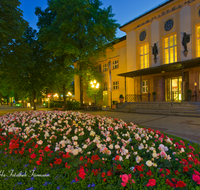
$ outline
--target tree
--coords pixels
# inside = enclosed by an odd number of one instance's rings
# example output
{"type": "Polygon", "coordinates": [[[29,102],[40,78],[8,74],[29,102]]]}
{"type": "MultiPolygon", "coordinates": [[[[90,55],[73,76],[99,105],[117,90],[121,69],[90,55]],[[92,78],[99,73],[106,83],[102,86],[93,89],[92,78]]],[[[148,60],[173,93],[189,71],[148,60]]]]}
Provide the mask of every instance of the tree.
{"type": "Polygon", "coordinates": [[[13,51],[14,46],[21,41],[21,38],[24,33],[25,29],[27,28],[28,24],[22,17],[22,12],[18,7],[20,4],[19,0],[1,0],[0,7],[0,62],[1,66],[4,63],[9,62],[12,57],[10,58],[11,54],[13,56],[18,56],[10,53],[13,51]]]}
{"type": "Polygon", "coordinates": [[[113,43],[116,39],[115,35],[117,27],[119,26],[113,18],[111,6],[106,9],[101,8],[102,3],[98,0],[48,0],[48,7],[44,12],[39,8],[36,9],[36,14],[39,18],[38,25],[40,29],[39,34],[39,39],[45,43],[45,48],[51,52],[52,52],[54,56],[62,56],[64,63],[68,66],[74,64],[73,60],[77,62],[79,72],[77,73],[80,77],[80,99],[82,105],[83,103],[83,85],[84,77],[83,73],[89,69],[94,69],[94,63],[91,59],[95,60],[100,56],[105,55],[106,49],[112,47],[113,43]],[[45,25],[44,23],[45,17],[47,20],[45,25]]]}

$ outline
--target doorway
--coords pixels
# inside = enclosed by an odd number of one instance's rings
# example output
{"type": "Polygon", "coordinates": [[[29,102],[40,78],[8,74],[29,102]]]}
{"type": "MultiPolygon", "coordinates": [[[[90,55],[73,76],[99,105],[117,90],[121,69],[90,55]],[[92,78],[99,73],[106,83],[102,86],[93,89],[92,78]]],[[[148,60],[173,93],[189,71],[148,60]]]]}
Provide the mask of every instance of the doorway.
{"type": "Polygon", "coordinates": [[[166,101],[173,101],[180,102],[182,99],[182,78],[180,75],[179,77],[175,77],[166,79],[167,87],[167,92],[166,101]]]}

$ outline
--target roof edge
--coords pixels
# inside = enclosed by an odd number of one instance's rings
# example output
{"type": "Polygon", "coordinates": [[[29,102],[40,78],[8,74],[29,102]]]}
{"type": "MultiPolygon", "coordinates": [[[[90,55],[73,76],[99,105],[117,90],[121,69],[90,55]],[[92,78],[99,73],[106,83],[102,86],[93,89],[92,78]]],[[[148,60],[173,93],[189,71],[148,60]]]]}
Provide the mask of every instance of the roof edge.
{"type": "Polygon", "coordinates": [[[149,11],[148,11],[137,17],[130,21],[119,27],[120,30],[122,28],[137,20],[141,18],[154,11],[170,3],[174,1],[175,0],[168,0],[168,1],[161,4],[160,4],[154,8],[149,11]]]}

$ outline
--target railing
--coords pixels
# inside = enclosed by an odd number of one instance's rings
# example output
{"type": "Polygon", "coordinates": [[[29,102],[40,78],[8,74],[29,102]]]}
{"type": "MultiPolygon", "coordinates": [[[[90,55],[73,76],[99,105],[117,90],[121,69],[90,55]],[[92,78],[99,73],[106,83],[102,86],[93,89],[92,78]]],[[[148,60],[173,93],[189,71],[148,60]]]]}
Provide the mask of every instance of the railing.
{"type": "Polygon", "coordinates": [[[149,93],[145,94],[127,94],[126,97],[125,101],[128,102],[147,102],[148,101],[149,103],[151,96],[151,94],[149,93]]]}

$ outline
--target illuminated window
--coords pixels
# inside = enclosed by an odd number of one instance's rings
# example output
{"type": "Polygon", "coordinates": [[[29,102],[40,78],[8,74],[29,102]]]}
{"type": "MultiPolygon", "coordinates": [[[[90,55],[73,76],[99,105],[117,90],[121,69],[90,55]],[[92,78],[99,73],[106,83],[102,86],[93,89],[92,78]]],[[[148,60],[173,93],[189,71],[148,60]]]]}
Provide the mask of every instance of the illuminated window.
{"type": "Polygon", "coordinates": [[[140,46],[140,68],[142,69],[150,67],[149,66],[149,44],[145,44],[147,45],[140,46]]]}
{"type": "Polygon", "coordinates": [[[114,60],[112,65],[113,67],[111,68],[116,69],[119,67],[118,62],[118,60],[114,60]]]}
{"type": "Polygon", "coordinates": [[[167,64],[177,62],[177,38],[176,34],[165,38],[164,39],[164,60],[165,64],[167,64]]]}
{"type": "Polygon", "coordinates": [[[148,91],[148,81],[146,80],[144,81],[142,81],[142,93],[147,93],[148,91]]]}
{"type": "Polygon", "coordinates": [[[106,82],[104,85],[104,91],[107,91],[108,89],[108,84],[106,82]]]}
{"type": "Polygon", "coordinates": [[[200,26],[198,26],[197,29],[197,57],[200,57],[200,26]]]}
{"type": "Polygon", "coordinates": [[[114,83],[113,81],[113,90],[115,90],[119,89],[119,81],[115,81],[114,83]]]}
{"type": "Polygon", "coordinates": [[[103,72],[107,71],[108,69],[108,64],[103,64],[103,72]]]}

